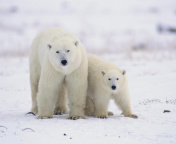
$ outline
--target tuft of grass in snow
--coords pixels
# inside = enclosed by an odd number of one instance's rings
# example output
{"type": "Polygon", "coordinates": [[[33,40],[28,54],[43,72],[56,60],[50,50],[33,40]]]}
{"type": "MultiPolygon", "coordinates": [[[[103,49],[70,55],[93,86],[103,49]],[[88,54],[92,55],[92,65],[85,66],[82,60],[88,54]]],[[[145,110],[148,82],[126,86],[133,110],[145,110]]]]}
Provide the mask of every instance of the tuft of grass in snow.
{"type": "Polygon", "coordinates": [[[172,100],[167,100],[167,97],[165,102],[168,104],[176,104],[176,99],[172,100]]]}
{"type": "Polygon", "coordinates": [[[151,99],[146,99],[139,101],[139,104],[144,105],[146,105],[156,103],[162,103],[172,104],[176,104],[176,99],[172,100],[167,100],[167,97],[165,102],[164,100],[163,102],[162,101],[158,99],[154,99],[150,100],[151,99]]]}

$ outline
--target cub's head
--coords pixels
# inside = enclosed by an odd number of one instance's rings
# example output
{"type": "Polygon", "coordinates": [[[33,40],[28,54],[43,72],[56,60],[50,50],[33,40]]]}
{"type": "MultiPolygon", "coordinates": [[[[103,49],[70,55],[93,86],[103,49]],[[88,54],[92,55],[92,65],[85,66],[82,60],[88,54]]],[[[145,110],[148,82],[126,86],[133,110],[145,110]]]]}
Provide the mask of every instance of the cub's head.
{"type": "Polygon", "coordinates": [[[124,70],[119,71],[115,70],[110,70],[106,72],[104,71],[102,71],[103,83],[104,87],[108,90],[113,92],[117,92],[121,87],[123,84],[125,77],[126,71],[124,70]]]}
{"type": "Polygon", "coordinates": [[[81,63],[82,57],[81,52],[80,45],[78,41],[74,41],[71,39],[66,38],[62,38],[52,43],[50,43],[47,45],[49,52],[49,58],[50,62],[55,69],[56,70],[65,74],[69,74],[70,73],[79,67],[81,63]]]}

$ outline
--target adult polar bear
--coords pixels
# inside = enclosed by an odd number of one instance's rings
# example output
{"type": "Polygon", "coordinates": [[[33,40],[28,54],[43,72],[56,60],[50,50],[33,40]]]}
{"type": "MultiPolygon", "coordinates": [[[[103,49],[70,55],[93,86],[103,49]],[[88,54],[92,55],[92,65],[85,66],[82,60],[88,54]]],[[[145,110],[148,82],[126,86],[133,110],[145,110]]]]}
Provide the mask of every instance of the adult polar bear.
{"type": "Polygon", "coordinates": [[[94,115],[99,118],[107,118],[107,115],[112,114],[111,112],[107,112],[107,108],[110,98],[114,98],[115,102],[120,108],[125,116],[135,118],[137,118],[136,114],[132,114],[130,102],[130,98],[129,96],[127,82],[125,74],[126,73],[124,70],[120,70],[115,64],[105,61],[93,55],[89,55],[88,58],[88,86],[87,95],[86,106],[85,111],[86,115],[92,116],[94,115]]]}
{"type": "Polygon", "coordinates": [[[68,93],[70,111],[69,115],[69,119],[73,119],[84,118],[84,111],[86,95],[87,87],[88,64],[87,55],[81,43],[77,37],[72,34],[65,31],[61,29],[55,28],[51,28],[53,29],[48,29],[38,34],[34,40],[31,47],[30,58],[30,75],[32,102],[32,110],[31,110],[34,114],[38,114],[38,118],[53,118],[53,112],[57,113],[61,113],[66,111],[66,104],[65,91],[67,88],[67,95],[68,93]]]}

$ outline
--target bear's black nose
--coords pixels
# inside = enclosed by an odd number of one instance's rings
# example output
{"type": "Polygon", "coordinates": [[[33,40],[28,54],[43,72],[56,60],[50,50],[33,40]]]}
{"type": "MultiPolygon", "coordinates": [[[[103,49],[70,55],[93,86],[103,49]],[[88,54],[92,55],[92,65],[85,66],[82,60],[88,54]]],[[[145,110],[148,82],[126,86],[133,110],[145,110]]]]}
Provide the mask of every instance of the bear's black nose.
{"type": "Polygon", "coordinates": [[[116,89],[116,86],[113,86],[111,87],[113,91],[114,90],[116,89]]]}
{"type": "Polygon", "coordinates": [[[67,60],[62,60],[61,63],[64,67],[65,66],[67,65],[67,60]]]}

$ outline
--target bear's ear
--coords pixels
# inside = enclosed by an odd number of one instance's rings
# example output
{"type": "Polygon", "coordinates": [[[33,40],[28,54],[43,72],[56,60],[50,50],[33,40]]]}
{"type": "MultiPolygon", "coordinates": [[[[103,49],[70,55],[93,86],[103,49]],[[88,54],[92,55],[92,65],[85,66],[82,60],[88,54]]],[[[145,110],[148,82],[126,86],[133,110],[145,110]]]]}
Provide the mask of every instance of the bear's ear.
{"type": "Polygon", "coordinates": [[[105,74],[105,72],[103,70],[102,73],[103,77],[105,74]]]}
{"type": "Polygon", "coordinates": [[[78,41],[74,41],[75,46],[78,46],[79,42],[78,41]]]}
{"type": "Polygon", "coordinates": [[[122,75],[125,75],[126,74],[126,70],[122,70],[122,75]]]}
{"type": "Polygon", "coordinates": [[[50,50],[52,48],[51,44],[47,44],[47,48],[50,50]]]}

